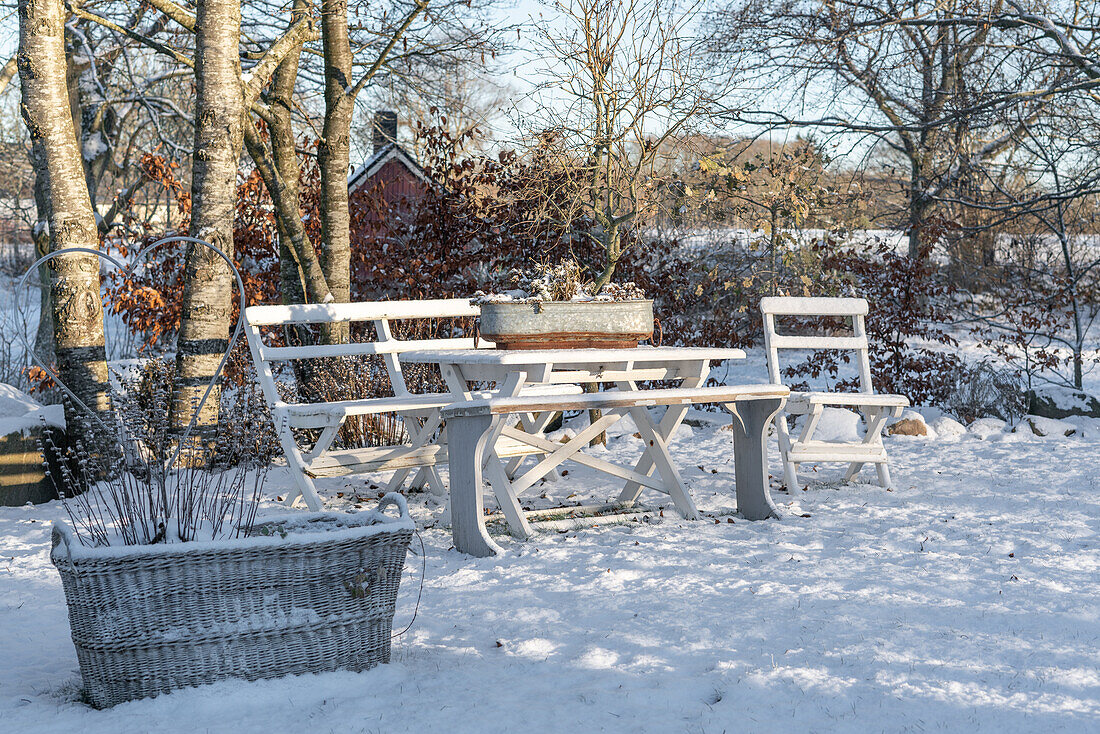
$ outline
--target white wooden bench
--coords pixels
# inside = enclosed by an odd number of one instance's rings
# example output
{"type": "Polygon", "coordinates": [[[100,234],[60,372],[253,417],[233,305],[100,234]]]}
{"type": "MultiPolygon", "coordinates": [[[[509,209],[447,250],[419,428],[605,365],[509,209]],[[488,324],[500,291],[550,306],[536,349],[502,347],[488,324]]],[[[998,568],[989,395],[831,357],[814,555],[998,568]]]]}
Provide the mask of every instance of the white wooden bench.
{"type": "MultiPolygon", "coordinates": [[[[508,416],[560,410],[603,410],[605,417],[631,414],[646,445],[646,455],[656,467],[660,480],[595,458],[578,455],[590,438],[585,431],[560,446],[549,446],[535,436],[528,440],[545,451],[545,458],[518,483],[530,485],[532,473],[546,473],[566,460],[578,460],[589,466],[670,495],[684,517],[695,520],[700,516],[670,456],[667,437],[646,409],[655,406],[718,404],[734,414],[736,497],[739,512],[748,519],[763,519],[778,514],[769,494],[766,452],[766,426],[780,409],[790,390],[780,385],[749,385],[643,390],[625,389],[571,396],[527,396],[478,399],[453,404],[442,411],[451,431],[449,458],[450,470],[452,532],[456,549],[480,557],[500,552],[499,546],[487,534],[484,522],[483,477],[487,476],[512,534],[525,539],[531,531],[512,485],[492,448],[507,426],[508,416]]],[[[524,440],[516,430],[508,435],[524,440]]]]}
{"type": "MultiPolygon", "coordinates": [[[[414,485],[429,484],[433,492],[444,496],[446,492],[435,467],[447,461],[447,448],[440,409],[455,400],[449,393],[414,394],[408,390],[399,357],[402,352],[417,349],[474,349],[474,337],[408,340],[394,338],[390,322],[426,319],[477,317],[480,310],[466,299],[431,300],[253,306],[245,309],[245,331],[257,373],[257,378],[274,419],[276,430],[295,484],[295,491],[285,499],[289,505],[301,497],[312,511],[322,509],[313,479],[364,473],[394,471],[388,490],[398,489],[413,469],[417,470],[414,485]],[[277,388],[273,365],[279,362],[365,356],[377,355],[383,360],[394,395],[316,403],[286,403],[277,388]],[[368,321],[374,325],[377,340],[330,345],[274,346],[264,343],[261,330],[265,327],[368,321]],[[329,450],[348,417],[393,413],[400,417],[410,438],[409,444],[329,450]],[[299,447],[293,431],[302,429],[320,429],[320,435],[309,450],[299,447]]],[[[544,453],[540,449],[513,440],[502,439],[495,448],[501,456],[513,457],[544,453]]],[[[534,394],[579,394],[580,387],[559,385],[533,388],[534,394]]],[[[481,341],[479,346],[491,348],[493,343],[481,341]]]]}
{"type": "Polygon", "coordinates": [[[899,416],[909,401],[904,395],[874,394],[869,362],[869,346],[865,324],[868,302],[860,298],[833,298],[769,297],[761,299],[769,376],[774,384],[783,384],[779,358],[779,350],[837,350],[854,352],[860,387],[859,393],[792,392],[783,413],[776,421],[786,487],[792,492],[798,487],[797,472],[799,463],[829,461],[850,463],[844,481],[852,480],[866,462],[875,464],[880,486],[891,487],[887,455],[881,435],[886,419],[899,416]],[[822,441],[814,438],[824,407],[841,407],[854,409],[863,415],[866,431],[861,442],[822,441]],[[851,335],[795,335],[778,333],[776,317],[828,317],[852,320],[851,335]],[[800,435],[792,438],[786,415],[806,415],[800,435]]]}

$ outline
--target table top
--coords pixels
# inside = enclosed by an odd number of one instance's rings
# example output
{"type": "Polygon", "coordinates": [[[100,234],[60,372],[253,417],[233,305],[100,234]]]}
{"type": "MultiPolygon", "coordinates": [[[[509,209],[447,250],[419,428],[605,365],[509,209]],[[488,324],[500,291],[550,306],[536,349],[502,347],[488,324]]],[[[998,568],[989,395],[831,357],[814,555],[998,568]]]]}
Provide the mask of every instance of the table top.
{"type": "Polygon", "coordinates": [[[400,361],[412,363],[507,366],[512,365],[543,364],[568,365],[572,364],[649,363],[735,360],[746,358],[745,351],[734,348],[685,347],[660,347],[640,346],[628,349],[561,349],[539,350],[469,349],[431,349],[406,351],[400,354],[400,361]]]}

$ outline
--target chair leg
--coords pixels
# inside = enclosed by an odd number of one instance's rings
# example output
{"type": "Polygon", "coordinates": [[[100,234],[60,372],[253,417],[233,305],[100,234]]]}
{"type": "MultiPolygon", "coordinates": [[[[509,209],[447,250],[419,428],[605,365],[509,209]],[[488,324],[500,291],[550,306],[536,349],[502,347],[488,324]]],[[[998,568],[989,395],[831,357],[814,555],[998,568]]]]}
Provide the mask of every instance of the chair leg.
{"type": "Polygon", "coordinates": [[[302,454],[295,441],[289,426],[284,425],[279,427],[277,431],[287,462],[288,467],[295,486],[295,492],[288,494],[285,503],[291,506],[300,495],[310,510],[315,512],[322,510],[322,502],[312,480],[306,472],[306,463],[302,454]]]}
{"type": "Polygon", "coordinates": [[[864,464],[861,462],[852,462],[849,466],[846,472],[844,480],[846,483],[851,481],[860,471],[864,464]]]}
{"type": "Polygon", "coordinates": [[[797,464],[790,461],[789,456],[791,449],[791,440],[786,415],[780,415],[774,420],[776,425],[785,485],[791,496],[799,487],[797,477],[797,464]]]}

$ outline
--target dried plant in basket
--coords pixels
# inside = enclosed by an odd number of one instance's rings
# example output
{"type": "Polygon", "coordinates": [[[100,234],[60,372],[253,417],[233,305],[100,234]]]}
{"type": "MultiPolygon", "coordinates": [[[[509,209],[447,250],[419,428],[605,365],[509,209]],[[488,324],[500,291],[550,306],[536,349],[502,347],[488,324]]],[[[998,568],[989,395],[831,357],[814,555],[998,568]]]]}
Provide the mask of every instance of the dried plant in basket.
{"type": "Polygon", "coordinates": [[[172,428],[169,413],[172,396],[172,366],[161,360],[150,360],[134,375],[115,373],[109,389],[111,409],[99,416],[107,422],[97,430],[74,431],[75,438],[56,444],[53,432],[44,432],[44,451],[59,458],[56,468],[47,469],[71,519],[75,535],[85,546],[141,545],[244,537],[251,528],[270,463],[278,450],[265,403],[251,382],[222,393],[221,420],[211,433],[183,440],[172,428]],[[96,445],[83,436],[98,436],[96,445]]]}

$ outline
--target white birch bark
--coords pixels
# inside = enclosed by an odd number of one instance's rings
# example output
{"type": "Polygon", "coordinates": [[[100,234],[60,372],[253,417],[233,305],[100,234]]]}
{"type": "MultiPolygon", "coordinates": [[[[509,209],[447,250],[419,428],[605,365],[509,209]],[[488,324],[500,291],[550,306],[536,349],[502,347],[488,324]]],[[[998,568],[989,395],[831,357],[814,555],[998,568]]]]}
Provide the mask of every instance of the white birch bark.
{"type": "MultiPolygon", "coordinates": [[[[211,243],[232,259],[238,164],[243,142],[244,94],[241,86],[240,47],[240,0],[203,0],[198,3],[195,22],[196,119],[194,141],[190,235],[211,243]]],[[[175,427],[183,427],[191,420],[198,402],[214,374],[227,345],[236,290],[225,262],[209,249],[193,245],[187,252],[183,304],[176,359],[177,381],[173,410],[175,427]]],[[[217,423],[220,390],[215,388],[201,411],[197,425],[206,428],[217,423]]]]}
{"type": "MultiPolygon", "coordinates": [[[[18,61],[22,99],[22,114],[38,156],[38,173],[46,179],[39,184],[48,209],[49,246],[52,252],[66,247],[98,248],[99,237],[85,178],[81,154],[70,109],[65,50],[65,10],[61,0],[20,0],[18,7],[20,30],[18,61]]],[[[71,255],[50,261],[50,300],[52,304],[55,355],[58,373],[70,389],[93,410],[104,411],[109,407],[106,392],[107,376],[99,259],[93,256],[71,255]]],[[[68,407],[71,428],[86,424],[68,407]]]]}

